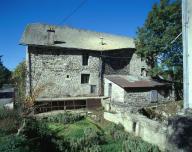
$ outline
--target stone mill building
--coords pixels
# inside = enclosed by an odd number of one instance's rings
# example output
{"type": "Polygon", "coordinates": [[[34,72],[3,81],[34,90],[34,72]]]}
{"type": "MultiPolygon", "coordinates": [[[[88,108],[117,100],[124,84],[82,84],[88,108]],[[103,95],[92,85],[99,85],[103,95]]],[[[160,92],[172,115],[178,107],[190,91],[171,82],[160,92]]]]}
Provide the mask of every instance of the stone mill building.
{"type": "Polygon", "coordinates": [[[90,31],[77,29],[65,26],[55,26],[43,24],[28,24],[23,34],[20,42],[22,45],[26,45],[26,59],[28,71],[27,84],[27,93],[31,94],[36,90],[38,90],[38,95],[36,99],[39,103],[47,103],[51,109],[60,109],[64,108],[68,109],[75,108],[92,108],[100,106],[102,99],[110,99],[111,102],[124,103],[131,103],[130,105],[136,104],[169,100],[172,94],[166,90],[170,90],[170,86],[168,85],[153,81],[147,75],[147,66],[144,61],[135,54],[135,47],[134,40],[128,37],[90,31]]]}

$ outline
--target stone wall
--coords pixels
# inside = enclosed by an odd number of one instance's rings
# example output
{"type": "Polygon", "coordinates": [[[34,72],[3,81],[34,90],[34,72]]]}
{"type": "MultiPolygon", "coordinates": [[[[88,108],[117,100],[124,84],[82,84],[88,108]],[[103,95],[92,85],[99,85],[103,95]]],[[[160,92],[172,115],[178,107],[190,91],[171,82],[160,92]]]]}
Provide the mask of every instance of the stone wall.
{"type": "Polygon", "coordinates": [[[150,103],[150,99],[149,98],[150,92],[146,91],[130,92],[125,91],[124,97],[124,101],[126,105],[132,106],[135,107],[135,106],[142,107],[148,105],[150,103]]]}
{"type": "MultiPolygon", "coordinates": [[[[110,74],[117,74],[126,75],[130,73],[130,60],[136,60],[132,58],[134,51],[133,49],[131,50],[124,49],[105,52],[102,57],[103,59],[103,68],[101,71],[101,62],[100,58],[101,54],[100,52],[72,49],[59,48],[51,47],[36,47],[28,46],[28,52],[27,62],[29,66],[28,69],[30,71],[30,75],[31,79],[28,78],[28,82],[27,87],[33,89],[38,87],[45,86],[47,87],[41,93],[39,97],[44,98],[55,98],[83,96],[96,96],[100,95],[102,88],[101,90],[100,72],[107,75],[110,74]],[[89,53],[89,62],[87,66],[82,66],[82,53],[89,53]],[[88,84],[81,84],[81,74],[90,74],[90,79],[88,84]],[[95,93],[90,93],[91,85],[95,85],[96,89],[95,93]],[[121,56],[123,58],[117,58],[121,56]]],[[[119,89],[114,89],[115,99],[123,101],[123,97],[118,96],[124,96],[124,92],[119,89]],[[121,91],[115,91],[119,90],[121,91]]],[[[140,62],[136,63],[140,65],[140,62]]],[[[26,90],[29,92],[29,89],[26,90]]]]}
{"type": "Polygon", "coordinates": [[[148,88],[144,89],[125,90],[124,97],[124,101],[127,105],[139,107],[143,107],[149,105],[150,103],[154,103],[154,102],[153,100],[152,102],[150,98],[151,94],[152,89],[153,90],[157,90],[157,101],[155,101],[156,102],[159,103],[170,101],[173,101],[173,99],[170,88],[168,89],[167,90],[165,86],[164,88],[158,89],[160,88],[146,89],[148,88]],[[166,91],[166,95],[165,93],[166,91]]]}
{"type": "Polygon", "coordinates": [[[41,93],[39,97],[45,98],[49,98],[79,96],[98,96],[100,79],[99,76],[99,65],[100,65],[98,56],[97,52],[89,52],[89,59],[87,67],[82,65],[82,54],[86,51],[76,50],[67,50],[63,48],[61,49],[41,47],[29,47],[30,56],[31,64],[31,79],[32,89],[43,86],[46,86],[44,90],[41,93]],[[81,84],[81,74],[90,74],[89,84],[81,84]],[[90,94],[90,85],[96,85],[96,89],[95,93],[90,94]]]}
{"type": "Polygon", "coordinates": [[[130,61],[133,55],[134,50],[132,49],[121,49],[123,50],[118,50],[103,52],[103,56],[104,70],[104,74],[107,75],[128,75],[130,72],[130,61]]]}
{"type": "Polygon", "coordinates": [[[104,78],[104,96],[106,97],[110,97],[110,99],[111,103],[122,104],[123,104],[130,107],[138,109],[142,108],[154,102],[155,101],[151,101],[151,91],[153,90],[157,90],[157,101],[154,103],[160,103],[169,101],[173,101],[172,93],[170,89],[170,88],[163,87],[165,88],[139,88],[141,89],[134,88],[126,89],[122,88],[106,78],[104,78]],[[112,96],[109,96],[109,84],[111,84],[111,90],[112,88],[111,95],[112,96]]]}
{"type": "Polygon", "coordinates": [[[139,57],[134,53],[132,56],[131,60],[130,61],[130,75],[139,76],[141,76],[141,68],[149,69],[148,68],[148,67],[146,63],[144,62],[146,61],[142,61],[140,57],[139,57]]]}

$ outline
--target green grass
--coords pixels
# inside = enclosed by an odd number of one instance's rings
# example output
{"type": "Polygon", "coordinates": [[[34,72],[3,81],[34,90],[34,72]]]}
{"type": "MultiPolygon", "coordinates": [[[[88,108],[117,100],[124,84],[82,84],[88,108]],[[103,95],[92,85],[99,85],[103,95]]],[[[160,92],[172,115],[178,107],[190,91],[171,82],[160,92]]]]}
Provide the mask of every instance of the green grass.
{"type": "Polygon", "coordinates": [[[102,151],[105,152],[121,152],[122,150],[122,145],[123,141],[119,140],[115,141],[110,137],[107,138],[107,143],[102,145],[101,146],[102,151]]]}
{"type": "MultiPolygon", "coordinates": [[[[152,145],[143,141],[139,138],[125,132],[123,127],[120,125],[116,125],[112,123],[105,120],[95,121],[90,118],[91,117],[87,117],[82,119],[74,121],[70,121],[69,123],[58,123],[58,121],[48,121],[44,120],[37,123],[34,128],[41,128],[37,132],[37,138],[39,135],[43,135],[43,139],[39,139],[50,143],[50,147],[54,149],[58,149],[63,152],[63,149],[67,149],[69,151],[73,149],[85,151],[92,147],[91,151],[108,152],[122,152],[123,150],[135,152],[143,150],[143,148],[147,152],[152,152],[152,150],[146,150],[152,146],[152,145]],[[50,141],[50,137],[52,138],[50,141]]],[[[36,129],[33,131],[36,132],[36,129]]]]}
{"type": "Polygon", "coordinates": [[[119,140],[118,141],[114,141],[110,135],[108,133],[109,130],[112,125],[113,124],[109,122],[105,122],[105,124],[101,123],[102,124],[95,124],[91,119],[87,118],[76,122],[72,124],[67,124],[53,123],[49,123],[49,125],[48,125],[51,132],[54,132],[57,137],[65,138],[66,139],[75,138],[79,138],[83,137],[84,133],[84,130],[87,128],[91,128],[99,132],[104,132],[105,134],[106,139],[106,143],[102,145],[101,146],[102,151],[105,152],[117,152],[122,151],[122,145],[123,141],[119,140]]]}
{"type": "Polygon", "coordinates": [[[83,137],[84,133],[84,130],[87,128],[91,128],[97,131],[100,131],[98,127],[93,123],[92,122],[90,119],[87,118],[82,120],[75,122],[77,123],[69,124],[52,123],[48,123],[50,124],[48,125],[51,132],[53,132],[59,137],[63,137],[68,139],[69,138],[79,138],[83,137]]]}

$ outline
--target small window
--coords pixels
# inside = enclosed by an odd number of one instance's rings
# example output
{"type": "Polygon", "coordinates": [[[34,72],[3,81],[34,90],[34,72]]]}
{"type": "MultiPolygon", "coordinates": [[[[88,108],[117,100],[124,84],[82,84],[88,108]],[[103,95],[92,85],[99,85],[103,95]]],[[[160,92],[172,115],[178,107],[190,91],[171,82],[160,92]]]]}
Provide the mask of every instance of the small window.
{"type": "Polygon", "coordinates": [[[81,84],[85,84],[90,82],[89,81],[90,74],[81,74],[81,84]]]}
{"type": "Polygon", "coordinates": [[[111,97],[112,93],[112,84],[110,82],[108,85],[108,96],[111,97]]]}
{"type": "Polygon", "coordinates": [[[91,93],[95,93],[96,91],[96,85],[91,85],[91,93]]]}
{"type": "Polygon", "coordinates": [[[6,98],[13,98],[13,92],[1,92],[0,95],[0,99],[3,98],[1,99],[6,98]]]}
{"type": "Polygon", "coordinates": [[[145,68],[141,68],[141,76],[146,76],[146,69],[145,68]]]}
{"type": "Polygon", "coordinates": [[[88,65],[88,62],[89,56],[86,52],[84,55],[83,53],[82,60],[82,65],[88,65]]]}
{"type": "Polygon", "coordinates": [[[132,128],[133,132],[136,132],[136,128],[137,124],[136,122],[133,122],[132,128]]]}
{"type": "Polygon", "coordinates": [[[67,75],[67,78],[69,78],[69,75],[67,75]]]}

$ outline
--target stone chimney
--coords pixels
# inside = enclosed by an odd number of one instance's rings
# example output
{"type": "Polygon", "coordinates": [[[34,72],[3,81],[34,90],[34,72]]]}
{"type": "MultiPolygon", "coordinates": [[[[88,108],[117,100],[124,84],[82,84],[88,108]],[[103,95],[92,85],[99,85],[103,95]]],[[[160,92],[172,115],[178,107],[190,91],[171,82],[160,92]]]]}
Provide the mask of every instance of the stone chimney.
{"type": "Polygon", "coordinates": [[[48,36],[48,45],[53,45],[55,40],[55,31],[53,27],[51,27],[47,30],[48,36]]]}

